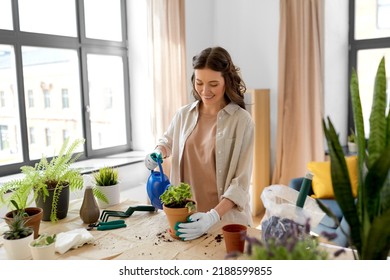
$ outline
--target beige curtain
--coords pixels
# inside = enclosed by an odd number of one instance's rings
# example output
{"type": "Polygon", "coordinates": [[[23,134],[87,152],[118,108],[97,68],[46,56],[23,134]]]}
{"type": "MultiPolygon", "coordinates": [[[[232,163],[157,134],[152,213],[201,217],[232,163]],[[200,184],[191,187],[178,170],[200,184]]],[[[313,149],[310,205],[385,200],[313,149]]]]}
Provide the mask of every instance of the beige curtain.
{"type": "Polygon", "coordinates": [[[153,99],[150,106],[153,106],[151,119],[153,135],[156,141],[164,132],[167,128],[176,110],[180,107],[188,102],[188,95],[186,91],[187,79],[186,75],[185,32],[185,19],[184,0],[148,0],[148,6],[149,38],[150,46],[149,50],[151,59],[150,64],[151,78],[152,76],[153,99]]]}
{"type": "Polygon", "coordinates": [[[324,161],[324,140],[322,128],[323,104],[323,15],[324,11],[323,0],[280,0],[279,65],[278,100],[277,152],[272,181],[273,184],[288,184],[292,178],[304,176],[307,170],[306,166],[309,161],[317,160],[324,161]]]}

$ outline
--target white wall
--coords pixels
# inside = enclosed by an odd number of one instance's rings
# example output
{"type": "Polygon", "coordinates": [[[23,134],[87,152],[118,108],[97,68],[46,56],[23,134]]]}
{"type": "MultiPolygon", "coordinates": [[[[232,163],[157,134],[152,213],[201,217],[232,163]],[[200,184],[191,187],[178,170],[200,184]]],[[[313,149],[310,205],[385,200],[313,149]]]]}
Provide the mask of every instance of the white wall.
{"type": "MultiPolygon", "coordinates": [[[[192,57],[206,47],[219,45],[227,49],[231,54],[234,61],[241,69],[242,75],[248,88],[270,88],[271,95],[271,161],[274,162],[276,152],[275,150],[277,119],[278,46],[279,20],[279,1],[273,0],[185,0],[186,24],[187,77],[188,85],[192,71],[191,65],[192,57]]],[[[341,140],[346,139],[348,85],[347,80],[348,46],[348,1],[325,0],[325,42],[324,46],[325,66],[324,74],[325,86],[324,115],[330,115],[340,133],[341,140]]],[[[145,95],[145,79],[140,79],[140,73],[147,74],[147,69],[139,69],[135,62],[143,63],[140,54],[147,46],[146,37],[132,41],[130,36],[131,44],[138,44],[138,49],[131,48],[130,53],[131,76],[132,106],[132,117],[134,144],[135,149],[150,149],[150,144],[146,138],[145,125],[149,122],[145,108],[148,104],[139,97],[145,95]]],[[[137,26],[135,32],[146,31],[142,24],[146,25],[141,17],[134,23],[135,17],[129,15],[129,25],[137,26]]],[[[130,14],[133,5],[137,6],[136,14],[141,15],[140,6],[147,7],[138,0],[128,0],[130,14]]]]}

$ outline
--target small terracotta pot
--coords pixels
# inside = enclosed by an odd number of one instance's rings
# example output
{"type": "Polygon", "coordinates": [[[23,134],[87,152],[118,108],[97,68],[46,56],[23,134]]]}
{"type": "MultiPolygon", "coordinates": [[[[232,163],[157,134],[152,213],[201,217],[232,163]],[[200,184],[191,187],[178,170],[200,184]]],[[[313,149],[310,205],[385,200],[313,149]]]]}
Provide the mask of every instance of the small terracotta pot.
{"type": "Polygon", "coordinates": [[[172,237],[176,239],[180,239],[181,238],[176,235],[175,225],[179,222],[187,222],[187,217],[191,215],[193,213],[188,211],[188,208],[170,208],[163,205],[163,210],[165,213],[169,223],[170,227],[169,232],[172,237]]]}
{"type": "Polygon", "coordinates": [[[228,224],[223,227],[222,230],[225,242],[226,250],[228,254],[230,253],[237,252],[244,253],[245,238],[247,230],[247,227],[243,225],[239,224],[228,224]]]}
{"type": "MultiPolygon", "coordinates": [[[[25,211],[29,216],[24,219],[27,220],[25,225],[28,227],[32,227],[34,231],[34,237],[32,238],[36,239],[39,235],[39,231],[40,225],[43,215],[43,209],[38,207],[29,207],[25,208],[25,211]]],[[[14,210],[7,213],[6,214],[4,219],[9,226],[10,223],[13,219],[14,214],[17,210],[14,210]]]]}

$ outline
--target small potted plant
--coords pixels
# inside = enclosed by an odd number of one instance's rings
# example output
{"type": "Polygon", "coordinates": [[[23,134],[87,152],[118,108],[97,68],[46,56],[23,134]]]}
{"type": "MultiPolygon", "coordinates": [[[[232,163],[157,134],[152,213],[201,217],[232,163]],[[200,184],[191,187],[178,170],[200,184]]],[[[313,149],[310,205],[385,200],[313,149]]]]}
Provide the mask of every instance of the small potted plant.
{"type": "Polygon", "coordinates": [[[120,183],[118,179],[118,169],[114,167],[110,167],[106,166],[106,167],[101,168],[96,172],[92,174],[95,185],[94,187],[95,197],[97,191],[102,193],[104,197],[98,200],[98,204],[100,208],[106,208],[120,203],[120,183]]]}
{"type": "Polygon", "coordinates": [[[35,260],[49,260],[54,259],[55,255],[55,248],[56,234],[53,234],[43,233],[36,239],[29,243],[30,251],[31,249],[32,258],[35,260]]]}
{"type": "Polygon", "coordinates": [[[25,213],[22,209],[21,211],[16,211],[12,221],[8,224],[9,230],[3,233],[3,242],[6,253],[9,259],[17,259],[15,260],[30,259],[31,257],[31,252],[28,245],[33,239],[33,228],[26,226],[25,213]]]}
{"type": "Polygon", "coordinates": [[[10,211],[6,213],[4,218],[7,224],[10,225],[16,214],[20,212],[22,213],[25,221],[25,225],[28,227],[32,227],[34,231],[34,239],[38,237],[39,233],[40,224],[42,219],[43,213],[43,209],[38,207],[27,207],[26,202],[26,201],[22,199],[19,199],[19,197],[14,197],[18,200],[12,200],[10,201],[11,205],[16,209],[10,211]]]}
{"type": "Polygon", "coordinates": [[[28,206],[33,200],[39,208],[43,208],[43,215],[42,220],[55,222],[59,219],[63,219],[67,216],[69,204],[70,191],[79,190],[83,189],[83,178],[79,170],[71,166],[81,155],[81,153],[75,153],[78,147],[84,143],[84,139],[77,139],[68,146],[69,142],[69,137],[63,144],[57,156],[52,157],[50,161],[43,155],[40,161],[33,166],[22,166],[21,170],[23,177],[20,179],[12,180],[3,184],[0,188],[0,202],[10,206],[10,200],[15,200],[19,199],[25,201],[28,206]]]}
{"type": "Polygon", "coordinates": [[[185,183],[181,183],[178,185],[170,185],[164,192],[160,197],[161,201],[163,205],[163,210],[167,217],[170,227],[169,233],[173,238],[180,239],[176,234],[175,225],[179,222],[187,222],[187,219],[196,209],[195,201],[191,200],[192,196],[191,189],[190,185],[185,183]]]}
{"type": "Polygon", "coordinates": [[[357,146],[355,141],[356,137],[354,132],[351,129],[351,134],[348,135],[347,140],[348,149],[349,153],[356,153],[357,151],[357,146]]]}
{"type": "MultiPolygon", "coordinates": [[[[247,243],[247,249],[246,253],[250,259],[257,260],[328,260],[328,253],[325,249],[320,247],[320,243],[318,237],[310,234],[310,223],[307,221],[306,225],[302,225],[297,223],[292,220],[284,218],[280,219],[278,217],[276,222],[280,225],[280,228],[276,228],[272,231],[267,231],[267,233],[263,234],[261,240],[255,237],[244,236],[247,243]]],[[[241,254],[234,252],[227,255],[226,258],[236,257],[241,254]]],[[[337,254],[339,254],[344,250],[340,250],[337,254]]]]}

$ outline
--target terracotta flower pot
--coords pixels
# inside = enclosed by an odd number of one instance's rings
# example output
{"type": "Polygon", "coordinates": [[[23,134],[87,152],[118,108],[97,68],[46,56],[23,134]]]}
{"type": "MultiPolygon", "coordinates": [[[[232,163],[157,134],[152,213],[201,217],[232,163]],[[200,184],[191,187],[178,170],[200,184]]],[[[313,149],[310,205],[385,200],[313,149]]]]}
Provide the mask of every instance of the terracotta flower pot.
{"type": "Polygon", "coordinates": [[[226,248],[227,253],[239,252],[242,253],[244,252],[245,238],[247,227],[243,225],[239,224],[228,224],[223,227],[222,230],[225,242],[226,248]]]}
{"type": "MultiPolygon", "coordinates": [[[[36,239],[39,235],[39,230],[41,221],[43,216],[43,212],[42,208],[36,207],[28,207],[24,209],[26,210],[25,211],[29,216],[24,219],[27,220],[25,225],[29,227],[32,227],[34,231],[34,239],[36,239]]],[[[14,210],[7,213],[6,212],[5,219],[6,223],[9,225],[13,218],[14,214],[17,210],[14,210]]]]}
{"type": "Polygon", "coordinates": [[[187,217],[191,215],[194,212],[190,212],[189,213],[188,208],[170,208],[163,205],[163,210],[165,213],[168,220],[169,224],[170,227],[169,232],[172,237],[176,239],[180,239],[181,238],[176,235],[175,225],[179,222],[187,222],[187,217]]]}

